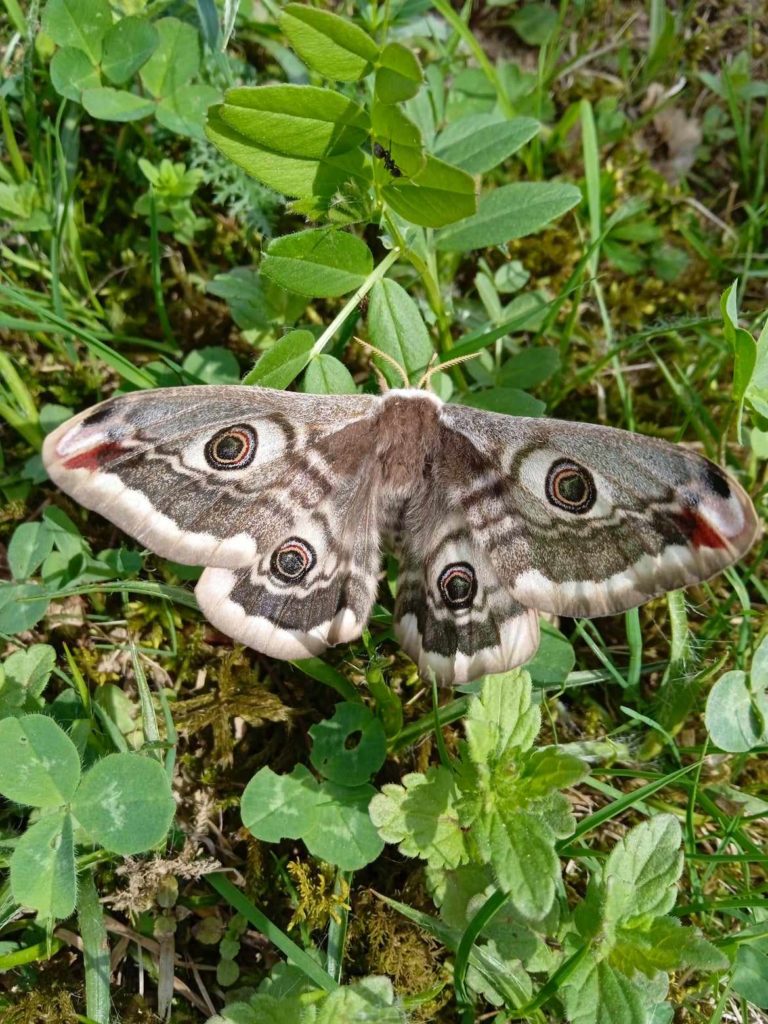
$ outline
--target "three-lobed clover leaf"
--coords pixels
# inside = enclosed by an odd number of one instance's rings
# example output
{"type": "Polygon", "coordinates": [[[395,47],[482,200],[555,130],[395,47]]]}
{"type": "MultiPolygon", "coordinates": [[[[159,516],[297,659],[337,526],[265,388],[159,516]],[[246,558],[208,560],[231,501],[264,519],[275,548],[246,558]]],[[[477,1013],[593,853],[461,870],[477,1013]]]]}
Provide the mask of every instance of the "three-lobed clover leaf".
{"type": "MultiPolygon", "coordinates": [[[[78,825],[91,841],[114,853],[135,854],[157,845],[166,836],[176,807],[165,771],[158,761],[138,753],[113,754],[102,758],[82,775],[78,750],[68,735],[52,718],[38,713],[6,717],[0,723],[0,793],[12,801],[38,808],[41,812],[19,839],[10,858],[11,887],[14,898],[22,905],[31,907],[47,920],[68,916],[74,909],[76,893],[75,830],[78,825]]],[[[14,668],[40,688],[47,680],[49,656],[30,647],[24,662],[19,661],[14,668]]]]}

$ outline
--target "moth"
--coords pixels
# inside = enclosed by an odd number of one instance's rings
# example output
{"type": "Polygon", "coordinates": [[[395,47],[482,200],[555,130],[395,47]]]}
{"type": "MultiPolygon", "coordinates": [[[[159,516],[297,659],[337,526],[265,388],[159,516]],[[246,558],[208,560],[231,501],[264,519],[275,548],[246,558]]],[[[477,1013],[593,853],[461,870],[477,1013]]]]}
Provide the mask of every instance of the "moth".
{"type": "Polygon", "coordinates": [[[713,463],[681,446],[603,426],[496,414],[444,402],[429,391],[405,388],[378,395],[319,396],[243,386],[194,386],[128,394],[108,400],[60,425],[46,440],[43,456],[49,475],[63,490],[163,557],[205,568],[195,590],[203,614],[223,633],[271,657],[300,660],[361,636],[377,595],[382,547],[393,551],[400,563],[393,627],[400,644],[426,677],[432,671],[443,684],[462,683],[527,662],[538,648],[540,611],[563,616],[603,617],[636,606],[663,592],[705,580],[746,554],[757,534],[757,517],[747,493],[713,463]]]}

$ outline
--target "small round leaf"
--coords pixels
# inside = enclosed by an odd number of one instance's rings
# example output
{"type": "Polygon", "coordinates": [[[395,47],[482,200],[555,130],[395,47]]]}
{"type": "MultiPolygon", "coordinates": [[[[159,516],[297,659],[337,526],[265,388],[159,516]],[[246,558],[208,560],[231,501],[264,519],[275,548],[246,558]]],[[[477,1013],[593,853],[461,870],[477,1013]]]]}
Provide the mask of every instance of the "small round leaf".
{"type": "Polygon", "coordinates": [[[367,781],[382,765],[386,756],[386,735],[381,723],[365,705],[358,703],[346,702],[337,705],[333,718],[314,725],[309,731],[313,741],[311,760],[314,767],[328,779],[341,785],[356,786],[367,781]]]}
{"type": "Polygon", "coordinates": [[[730,752],[745,752],[768,742],[768,692],[763,688],[754,687],[751,691],[746,674],[741,671],[728,671],[714,685],[708,696],[705,715],[706,727],[714,743],[722,750],[730,752]]]}
{"type": "Polygon", "coordinates": [[[74,794],[80,777],[80,759],[74,743],[58,724],[45,715],[33,714],[17,718],[11,717],[0,721],[0,792],[13,802],[38,807],[54,807],[68,802],[74,794]]]}
{"type": "Polygon", "coordinates": [[[169,830],[175,809],[175,804],[166,774],[159,762],[137,753],[116,753],[99,760],[86,774],[78,790],[73,810],[78,821],[94,841],[109,851],[124,855],[136,854],[150,849],[163,840],[169,830]]]}

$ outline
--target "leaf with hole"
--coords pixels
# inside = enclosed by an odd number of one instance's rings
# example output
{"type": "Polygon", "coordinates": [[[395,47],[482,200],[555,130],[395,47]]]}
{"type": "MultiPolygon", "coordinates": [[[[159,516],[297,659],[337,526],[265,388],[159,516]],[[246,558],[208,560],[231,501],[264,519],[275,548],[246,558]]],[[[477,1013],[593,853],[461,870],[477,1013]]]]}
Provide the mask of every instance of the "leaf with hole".
{"type": "Polygon", "coordinates": [[[364,704],[346,702],[336,705],[333,717],[312,726],[309,731],[313,743],[310,758],[315,769],[328,779],[341,785],[355,786],[365,782],[382,766],[386,757],[386,737],[382,724],[364,704]]]}

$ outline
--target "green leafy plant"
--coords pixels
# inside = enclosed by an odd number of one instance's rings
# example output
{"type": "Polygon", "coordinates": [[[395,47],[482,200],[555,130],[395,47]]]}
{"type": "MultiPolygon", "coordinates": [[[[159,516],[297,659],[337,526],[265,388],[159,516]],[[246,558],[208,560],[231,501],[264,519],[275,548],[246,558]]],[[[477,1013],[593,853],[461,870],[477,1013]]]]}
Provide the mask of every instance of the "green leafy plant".
{"type": "Polygon", "coordinates": [[[68,917],[76,907],[76,843],[97,846],[125,856],[153,848],[166,837],[176,807],[167,778],[158,761],[138,753],[115,753],[96,761],[82,776],[78,749],[60,726],[43,714],[6,717],[0,725],[0,792],[13,802],[35,808],[40,817],[20,836],[10,860],[11,892],[19,904],[33,908],[44,921],[68,917]]]}
{"type": "Polygon", "coordinates": [[[346,703],[338,705],[333,718],[314,727],[311,732],[313,739],[312,764],[326,778],[319,783],[305,766],[297,765],[289,775],[277,775],[268,768],[261,769],[249,782],[242,796],[241,812],[244,825],[258,839],[274,843],[286,838],[302,839],[312,854],[344,870],[356,870],[376,859],[384,846],[368,816],[368,805],[375,792],[367,780],[382,764],[386,755],[386,741],[382,725],[363,704],[346,703]]]}
{"type": "Polygon", "coordinates": [[[565,900],[558,851],[576,827],[567,798],[558,790],[579,783],[587,770],[582,760],[554,746],[532,749],[541,724],[527,673],[518,671],[486,679],[479,695],[472,698],[465,721],[466,741],[454,770],[443,765],[404,777],[402,785],[386,785],[371,802],[370,814],[384,840],[398,844],[401,853],[427,860],[429,885],[448,931],[419,915],[414,918],[457,949],[457,991],[471,990],[496,1004],[511,1000],[523,1017],[534,1006],[534,977],[549,976],[551,992],[560,991],[568,1020],[588,1024],[617,1019],[646,1022],[665,998],[669,972],[685,967],[708,971],[725,969],[727,958],[698,934],[667,915],[674,905],[683,862],[680,826],[671,815],[659,815],[630,830],[602,866],[593,860],[587,896],[573,907],[565,900]]]}
{"type": "Polygon", "coordinates": [[[50,68],[51,82],[59,95],[82,104],[91,117],[118,122],[136,121],[154,115],[161,126],[179,135],[201,135],[204,110],[219,96],[217,89],[205,84],[192,84],[200,71],[200,42],[198,33],[193,26],[174,17],[165,17],[153,22],[143,15],[133,14],[114,21],[111,8],[105,0],[48,0],[43,12],[43,31],[57,47],[50,68]],[[129,88],[138,73],[142,91],[129,88]]]}

